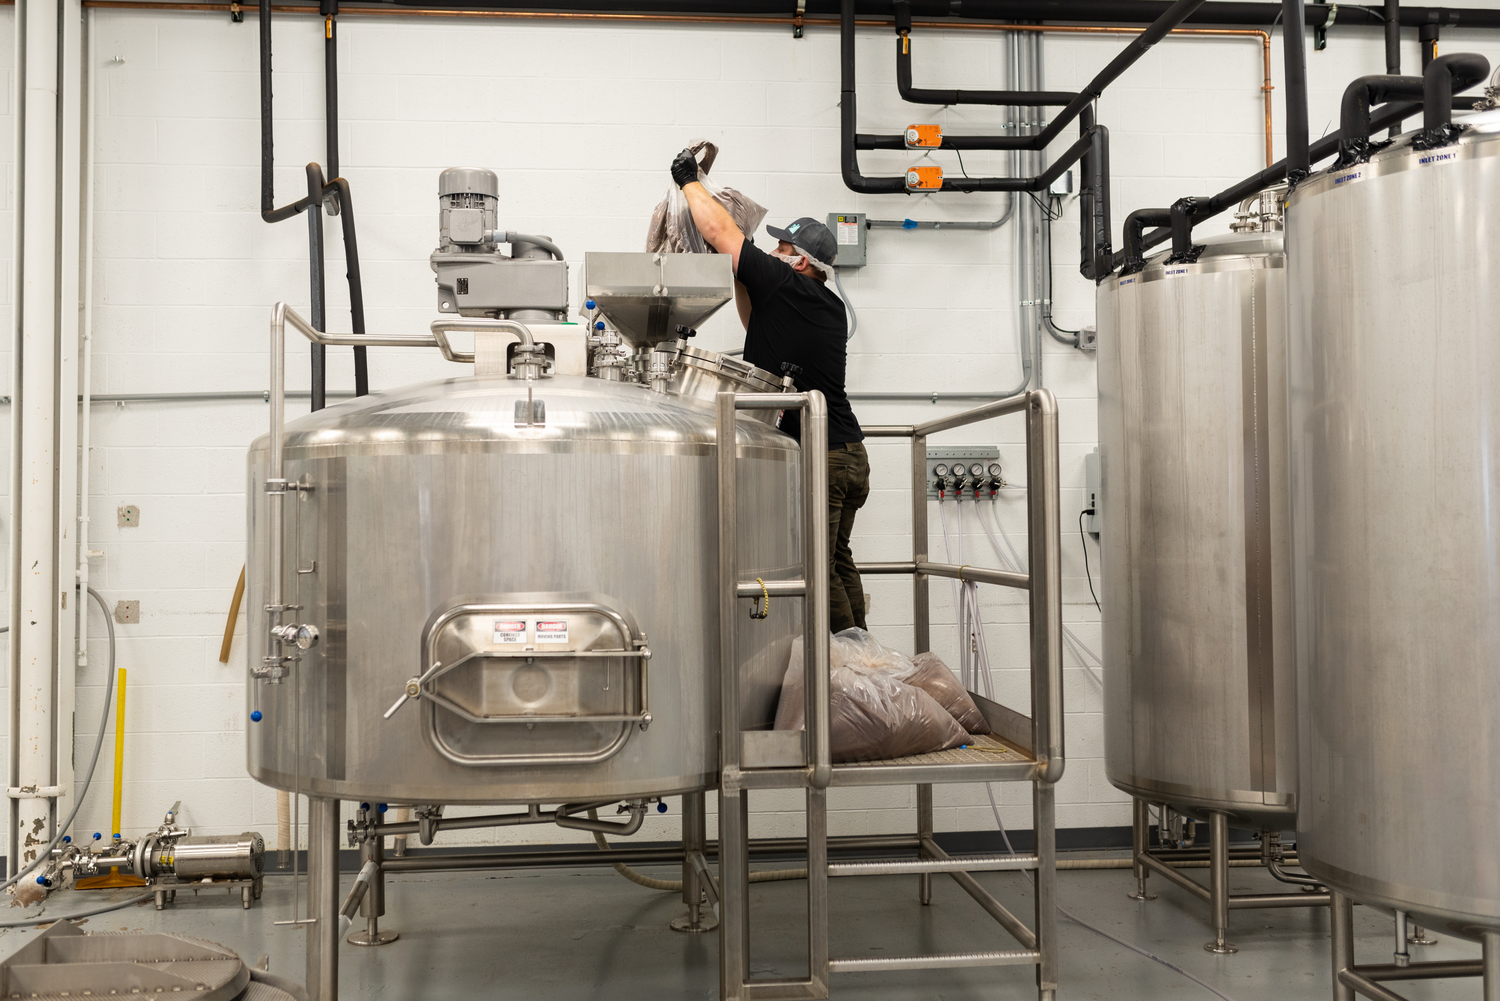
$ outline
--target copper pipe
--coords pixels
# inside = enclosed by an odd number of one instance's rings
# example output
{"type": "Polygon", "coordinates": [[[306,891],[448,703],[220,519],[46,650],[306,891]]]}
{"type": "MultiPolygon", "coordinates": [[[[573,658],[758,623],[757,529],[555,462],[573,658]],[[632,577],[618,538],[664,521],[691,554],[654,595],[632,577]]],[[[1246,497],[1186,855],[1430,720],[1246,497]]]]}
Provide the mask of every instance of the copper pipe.
{"type": "MultiPolygon", "coordinates": [[[[740,24],[791,26],[790,19],[758,16],[596,12],[480,10],[342,6],[340,16],[358,15],[523,20],[603,21],[655,23],[740,24]]],[[[913,28],[940,30],[1027,31],[1053,33],[1141,34],[1146,27],[1122,26],[1026,25],[958,21],[913,21],[913,28]]],[[[1260,88],[1264,94],[1267,167],[1273,163],[1271,44],[1269,32],[1258,29],[1176,28],[1171,35],[1259,38],[1262,48],[1264,77],[1260,88]]],[[[170,10],[229,13],[258,13],[258,6],[251,4],[174,3],[169,0],[82,0],[85,8],[148,10],[170,10]]],[[[321,15],[318,7],[309,5],[272,5],[272,12],[321,15]]],[[[838,18],[802,18],[804,26],[839,28],[838,18]]],[[[880,20],[856,20],[856,27],[890,28],[892,22],[880,20]]],[[[15,0],[0,0],[2,6],[15,0]]]]}

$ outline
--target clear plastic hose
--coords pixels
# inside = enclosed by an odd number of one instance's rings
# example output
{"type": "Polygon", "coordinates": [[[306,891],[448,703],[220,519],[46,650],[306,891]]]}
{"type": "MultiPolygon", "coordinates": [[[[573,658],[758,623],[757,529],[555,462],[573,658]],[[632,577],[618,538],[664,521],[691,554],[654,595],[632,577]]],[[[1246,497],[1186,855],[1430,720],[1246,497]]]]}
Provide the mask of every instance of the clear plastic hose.
{"type": "MultiPolygon", "coordinates": [[[[1186,970],[1144,949],[1088,923],[1059,905],[1058,912],[1082,927],[1128,950],[1160,964],[1192,981],[1215,995],[1223,1001],[1234,1001],[1229,996],[1186,970]]],[[[990,675],[988,652],[983,639],[983,629],[978,620],[977,595],[973,607],[979,640],[977,654],[976,673],[988,681],[990,675]]],[[[975,510],[976,515],[989,538],[997,556],[1007,568],[1019,572],[1025,570],[1012,545],[1011,550],[1016,556],[1014,564],[1001,549],[999,542],[979,511],[975,510]]],[[[1000,815],[991,782],[984,784],[993,815],[1007,852],[1012,855],[1016,854],[1000,815]]],[[[953,562],[948,545],[946,518],[944,516],[945,558],[953,562]]],[[[1030,884],[1032,880],[1030,872],[1021,872],[1030,884]]],[[[1084,667],[1094,676],[1085,662],[1084,667]]],[[[996,522],[1000,525],[997,513],[996,522]]]]}
{"type": "MultiPolygon", "coordinates": [[[[612,868],[624,878],[649,889],[664,891],[681,891],[683,881],[660,879],[647,876],[622,863],[613,863],[612,868]]],[[[748,881],[752,883],[807,879],[807,868],[751,872],[748,881]]],[[[593,831],[596,846],[602,851],[610,851],[611,847],[601,832],[593,831]]],[[[597,821],[597,810],[589,809],[589,818],[597,821]]]]}
{"type": "Polygon", "coordinates": [[[0,922],[0,929],[30,927],[35,925],[90,917],[120,909],[152,899],[156,891],[151,891],[117,902],[64,915],[41,915],[28,918],[0,922]]]}
{"type": "MultiPolygon", "coordinates": [[[[66,819],[58,826],[56,834],[31,863],[0,884],[0,891],[8,889],[33,872],[51,857],[51,853],[60,843],[75,819],[90,787],[108,726],[116,680],[116,640],[112,617],[102,596],[91,586],[86,591],[98,604],[103,613],[107,629],[109,650],[109,677],[105,687],[105,699],[94,748],[81,784],[76,785],[73,806],[66,819]]],[[[28,922],[0,925],[0,927],[12,926],[17,927],[25,926],[28,922]]]]}

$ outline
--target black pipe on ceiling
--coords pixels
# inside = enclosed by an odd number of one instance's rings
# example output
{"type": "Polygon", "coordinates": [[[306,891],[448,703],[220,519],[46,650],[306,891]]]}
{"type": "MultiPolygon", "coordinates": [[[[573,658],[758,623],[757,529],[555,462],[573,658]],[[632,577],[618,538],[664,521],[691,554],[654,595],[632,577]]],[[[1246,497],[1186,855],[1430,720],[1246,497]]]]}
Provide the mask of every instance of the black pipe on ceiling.
{"type": "MultiPolygon", "coordinates": [[[[1146,25],[1155,22],[1172,7],[1168,0],[908,0],[911,16],[923,19],[955,18],[1002,21],[1073,22],[1146,25]]],[[[707,14],[786,17],[790,26],[793,6],[784,0],[538,0],[530,0],[522,6],[525,10],[590,12],[707,14]]],[[[1208,0],[1183,22],[1188,24],[1238,26],[1271,26],[1281,20],[1282,8],[1279,2],[1235,2],[1208,0]]],[[[1399,14],[1401,27],[1422,26],[1500,28],[1500,8],[1402,7],[1399,14]]],[[[1340,4],[1334,29],[1362,26],[1378,27],[1385,24],[1385,12],[1377,7],[1354,7],[1340,4]]],[[[435,9],[517,9],[516,5],[492,0],[393,0],[395,5],[435,9]]],[[[854,13],[857,18],[893,18],[896,0],[858,0],[854,13]]],[[[841,15],[841,0],[806,0],[806,15],[829,17],[841,15]]],[[[1304,24],[1318,28],[1326,23],[1328,11],[1314,7],[1304,11],[1304,24]]]]}
{"type": "MultiPolygon", "coordinates": [[[[1045,149],[1110,85],[1205,0],[1176,0],[1159,20],[1129,42],[1118,55],[1058,112],[1042,131],[1032,135],[945,136],[942,148],[958,150],[1022,150],[1039,151],[1045,149]]],[[[872,182],[858,173],[857,150],[901,150],[907,148],[904,134],[860,134],[855,131],[855,73],[853,0],[845,0],[841,21],[841,103],[846,184],[854,190],[869,193],[905,191],[902,178],[884,179],[891,183],[872,188],[857,188],[851,178],[872,182]]],[[[1034,179],[998,178],[966,179],[943,182],[943,190],[968,190],[1015,191],[1036,189],[1018,186],[1018,181],[1034,179]]],[[[1037,94],[1007,92],[1007,96],[1016,99],[1005,103],[1032,106],[1053,103],[1039,98],[1057,96],[1044,91],[1037,94]]]]}
{"type": "MultiPolygon", "coordinates": [[[[1283,159],[1200,203],[1193,217],[1194,226],[1238,205],[1248,198],[1286,180],[1287,161],[1283,159]]],[[[1371,117],[1370,132],[1388,128],[1404,119],[1423,112],[1423,102],[1388,103],[1371,117]]],[[[1314,164],[1338,153],[1343,131],[1337,131],[1310,145],[1309,153],[1314,164]]],[[[1140,254],[1172,238],[1170,227],[1152,221],[1151,225],[1163,225],[1140,239],[1140,254]]],[[[1451,100],[1450,110],[1472,110],[1473,97],[1456,97],[1451,100]]],[[[1114,256],[1113,267],[1120,267],[1128,262],[1124,251],[1114,256]]]]}
{"type": "Polygon", "coordinates": [[[1084,108],[1080,116],[1080,127],[1095,136],[1095,145],[1080,161],[1081,186],[1080,198],[1080,271],[1085,278],[1097,281],[1107,274],[1112,262],[1110,189],[1109,136],[1107,127],[1095,123],[1093,108],[1084,108]]]}
{"type": "Polygon", "coordinates": [[[1450,128],[1455,94],[1485,81],[1490,74],[1490,63],[1485,57],[1476,53],[1455,53],[1434,58],[1423,73],[1424,132],[1422,141],[1429,145],[1445,145],[1453,140],[1450,128]]]}
{"type": "Polygon", "coordinates": [[[1010,107],[1068,106],[1079,95],[1071,92],[1053,92],[981,91],[917,88],[913,86],[910,33],[912,28],[911,6],[909,0],[894,0],[895,31],[897,35],[896,54],[896,76],[899,93],[903,100],[911,103],[937,105],[990,105],[1010,107]]]}
{"type": "MultiPolygon", "coordinates": [[[[1286,30],[1283,37],[1286,120],[1286,135],[1289,182],[1294,186],[1310,172],[1308,112],[1305,29],[1286,30]]],[[[1283,13],[1287,26],[1303,22],[1304,0],[1283,0],[1283,13]]]]}
{"type": "MultiPolygon", "coordinates": [[[[259,71],[261,126],[261,218],[268,223],[278,223],[306,211],[308,216],[311,323],[318,331],[326,330],[325,266],[322,215],[325,206],[330,215],[341,215],[353,333],[365,333],[362,285],[349,183],[338,175],[338,101],[335,18],[338,0],[322,0],[325,20],[325,110],[327,129],[327,159],[334,177],[326,181],[320,164],[306,164],[307,194],[296,201],[277,208],[274,193],[274,130],[272,76],[272,13],[270,0],[259,0],[259,71]]],[[[312,411],[326,406],[326,346],[310,344],[312,411]]],[[[369,393],[366,348],[355,347],[355,396],[369,393]]]]}
{"type": "MultiPolygon", "coordinates": [[[[315,163],[308,163],[306,167],[309,237],[311,324],[318,331],[326,331],[326,302],[324,246],[322,224],[324,178],[321,167],[315,163]]],[[[326,407],[326,345],[313,343],[311,347],[311,411],[317,411],[326,407]]]]}
{"type": "MultiPolygon", "coordinates": [[[[1391,75],[1401,75],[1401,26],[1400,21],[1401,11],[1400,0],[1384,0],[1383,13],[1385,17],[1384,35],[1386,62],[1386,74],[1391,75]]],[[[1403,130],[1403,123],[1397,122],[1391,127],[1388,138],[1395,139],[1403,130]]]]}
{"type": "MultiPolygon", "coordinates": [[[[859,193],[908,193],[904,176],[866,177],[859,171],[858,149],[906,149],[903,136],[861,136],[855,132],[857,113],[855,42],[853,0],[845,0],[841,23],[841,169],[846,186],[859,193]]],[[[1079,139],[1037,177],[944,177],[941,190],[970,192],[981,191],[1034,192],[1046,190],[1064,171],[1108,140],[1097,124],[1081,126],[1079,139]]],[[[1089,107],[1087,101],[1076,101],[1077,107],[1066,108],[1048,128],[1035,136],[1023,137],[1002,136],[956,137],[944,140],[944,147],[954,149],[1043,149],[1049,132],[1054,135],[1089,107]]],[[[1156,30],[1156,26],[1135,40],[1138,47],[1130,47],[1094,80],[1112,79],[1149,48],[1152,40],[1139,44],[1156,30]]],[[[1174,8],[1187,9],[1203,0],[1179,0],[1174,8]]]]}
{"type": "Polygon", "coordinates": [[[1172,223],[1172,211],[1167,208],[1148,208],[1133,211],[1126,217],[1123,227],[1124,234],[1120,275],[1126,276],[1139,272],[1145,267],[1144,252],[1145,248],[1144,239],[1145,227],[1150,226],[1166,227],[1172,223]]]}
{"type": "Polygon", "coordinates": [[[1173,249],[1167,264],[1194,264],[1205,247],[1192,244],[1193,216],[1200,201],[1207,201],[1194,196],[1186,196],[1175,201],[1169,211],[1169,224],[1171,232],[1173,249]]]}
{"type": "Polygon", "coordinates": [[[1360,77],[1349,84],[1341,98],[1338,166],[1347,166],[1366,161],[1371,153],[1371,107],[1395,100],[1410,101],[1422,100],[1424,96],[1424,81],[1422,77],[1384,74],[1360,77]]]}

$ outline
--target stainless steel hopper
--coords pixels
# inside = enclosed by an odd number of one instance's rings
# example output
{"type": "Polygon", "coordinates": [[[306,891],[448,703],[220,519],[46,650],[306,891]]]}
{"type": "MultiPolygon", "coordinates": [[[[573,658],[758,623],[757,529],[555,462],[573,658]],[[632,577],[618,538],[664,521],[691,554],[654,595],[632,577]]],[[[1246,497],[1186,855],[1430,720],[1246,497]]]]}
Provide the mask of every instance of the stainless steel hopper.
{"type": "Polygon", "coordinates": [[[675,338],[677,324],[696,328],[733,297],[733,275],[729,256],[712,254],[626,253],[585,253],[586,298],[594,301],[625,341],[635,347],[652,346],[675,338]]]}

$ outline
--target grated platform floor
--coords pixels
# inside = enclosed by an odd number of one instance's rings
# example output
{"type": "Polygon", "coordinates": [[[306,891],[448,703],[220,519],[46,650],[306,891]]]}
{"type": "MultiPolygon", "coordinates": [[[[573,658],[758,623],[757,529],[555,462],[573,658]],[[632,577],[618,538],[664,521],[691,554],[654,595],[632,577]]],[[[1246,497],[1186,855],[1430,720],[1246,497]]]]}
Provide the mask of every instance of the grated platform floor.
{"type": "Polygon", "coordinates": [[[990,764],[999,762],[1018,763],[1030,761],[1030,757],[1002,743],[989,735],[971,735],[971,743],[964,747],[887,759],[851,762],[840,762],[836,765],[839,769],[899,765],[990,764]]]}

